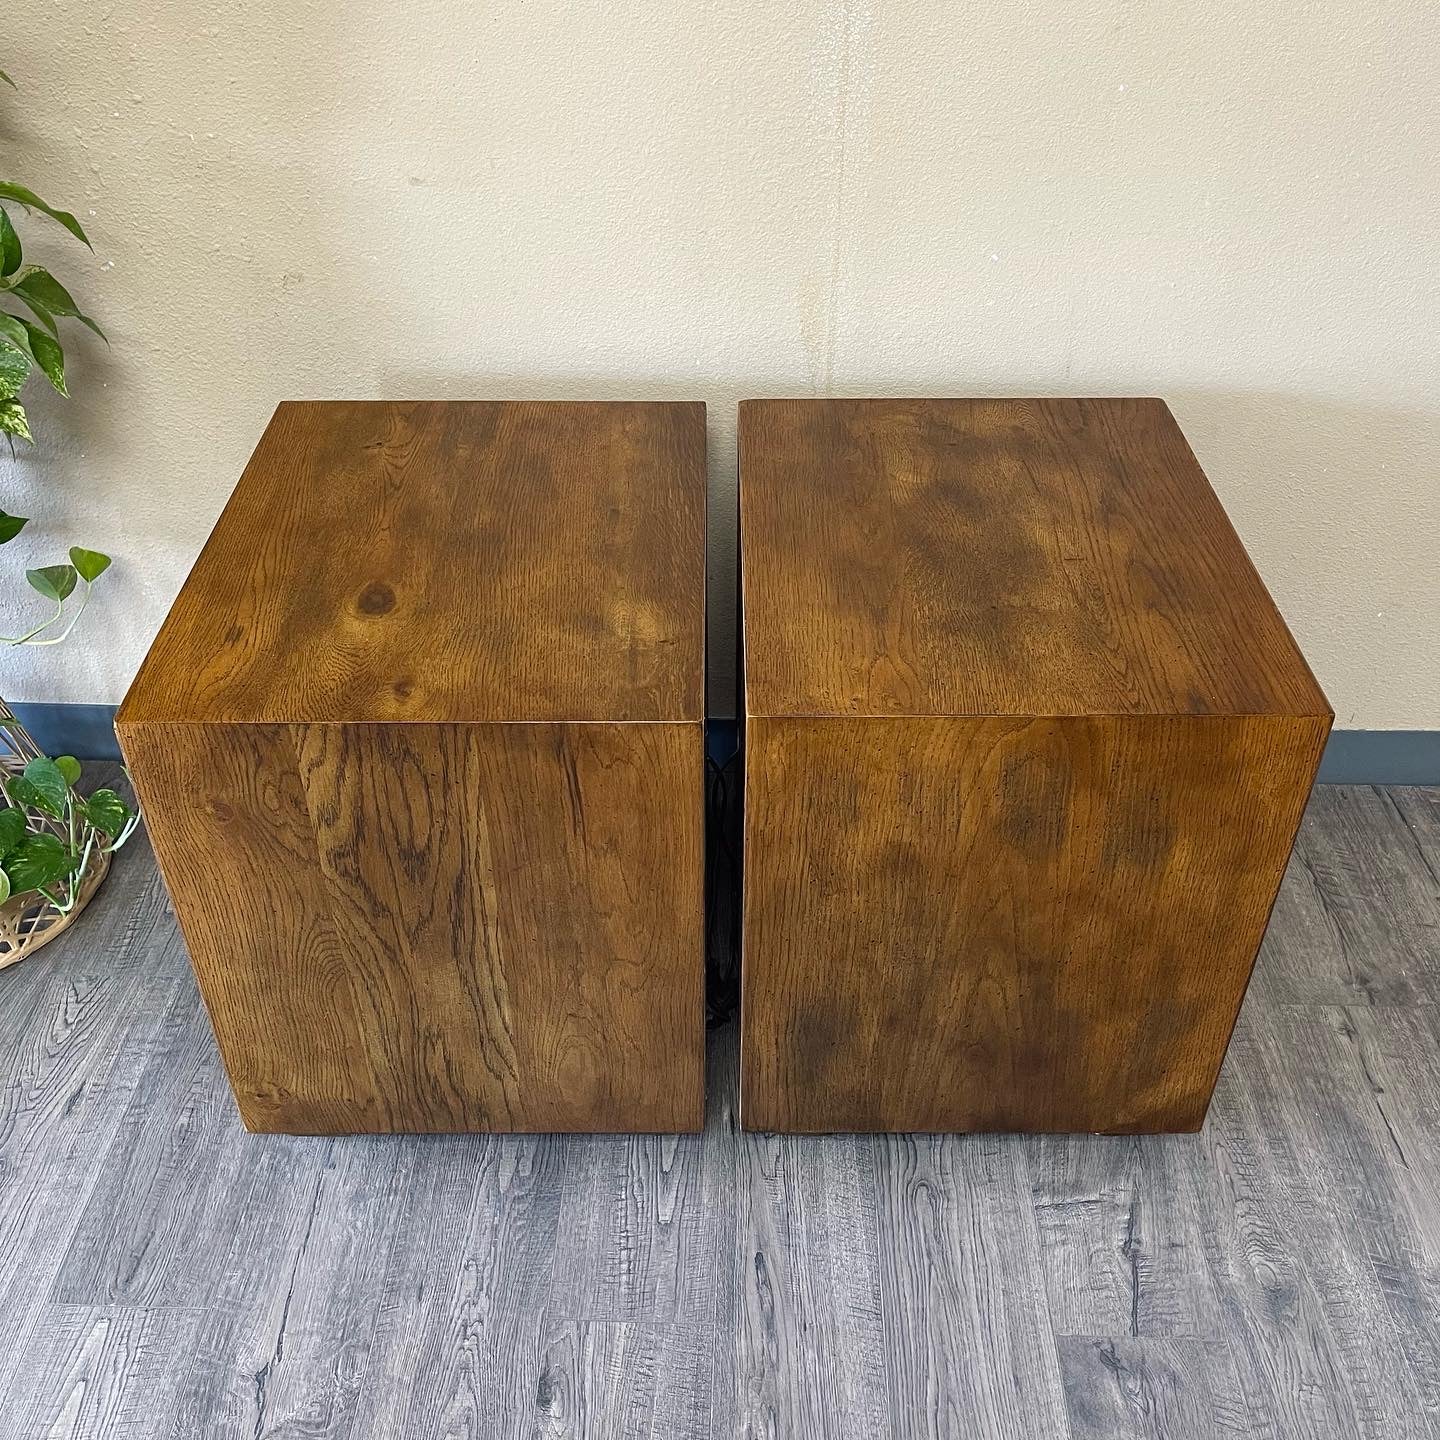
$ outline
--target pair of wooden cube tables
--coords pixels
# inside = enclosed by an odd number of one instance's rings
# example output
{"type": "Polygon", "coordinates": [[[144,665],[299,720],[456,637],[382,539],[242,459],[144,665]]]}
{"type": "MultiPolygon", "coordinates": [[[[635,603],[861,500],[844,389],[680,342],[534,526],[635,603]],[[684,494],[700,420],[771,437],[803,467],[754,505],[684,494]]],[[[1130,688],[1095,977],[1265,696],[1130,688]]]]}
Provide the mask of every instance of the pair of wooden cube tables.
{"type": "MultiPolygon", "coordinates": [[[[741,405],[738,462],[746,713],[741,1122],[764,1131],[1184,1131],[1200,1127],[1330,726],[1330,709],[1164,403],[1117,400],[762,400],[741,405]]],[[[703,1115],[705,408],[697,403],[313,403],[281,405],[141,669],[116,722],[244,1121],[257,1132],[688,1131],[703,1115]]]]}

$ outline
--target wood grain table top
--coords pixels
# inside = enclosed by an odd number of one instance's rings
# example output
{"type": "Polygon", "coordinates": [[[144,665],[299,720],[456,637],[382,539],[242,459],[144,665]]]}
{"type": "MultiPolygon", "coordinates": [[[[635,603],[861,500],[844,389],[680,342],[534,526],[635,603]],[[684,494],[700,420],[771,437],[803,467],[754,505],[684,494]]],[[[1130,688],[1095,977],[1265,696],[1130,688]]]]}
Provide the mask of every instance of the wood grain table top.
{"type": "Polygon", "coordinates": [[[739,441],[747,714],[753,716],[1329,714],[1328,704],[1165,403],[1157,399],[879,400],[753,400],[741,404],[739,441]]]}
{"type": "Polygon", "coordinates": [[[284,402],[277,411],[173,607],[121,710],[120,722],[531,721],[702,721],[706,409],[698,402],[284,402]]]}

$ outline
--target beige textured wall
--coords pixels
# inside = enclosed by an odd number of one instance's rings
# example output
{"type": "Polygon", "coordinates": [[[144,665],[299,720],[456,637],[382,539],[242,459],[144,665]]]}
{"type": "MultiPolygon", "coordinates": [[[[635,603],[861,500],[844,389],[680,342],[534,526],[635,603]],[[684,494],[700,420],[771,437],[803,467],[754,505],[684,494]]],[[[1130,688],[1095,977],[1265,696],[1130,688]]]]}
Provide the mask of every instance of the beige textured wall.
{"type": "Polygon", "coordinates": [[[688,0],[624,4],[579,0],[408,0],[401,4],[300,0],[15,0],[0,26],[21,95],[0,95],[4,165],[85,216],[98,252],[48,247],[111,334],[113,350],[77,341],[69,404],[32,392],[39,447],[0,468],[0,495],[37,515],[30,553],[108,542],[120,558],[105,606],[62,653],[0,654],[0,688],[16,699],[118,700],[275,402],[284,396],[669,396],[707,399],[712,432],[714,707],[729,710],[734,401],[762,393],[1157,393],[1168,397],[1347,727],[1440,727],[1440,10],[1426,0],[1211,0],[1051,0],[1041,3],[688,0]]]}

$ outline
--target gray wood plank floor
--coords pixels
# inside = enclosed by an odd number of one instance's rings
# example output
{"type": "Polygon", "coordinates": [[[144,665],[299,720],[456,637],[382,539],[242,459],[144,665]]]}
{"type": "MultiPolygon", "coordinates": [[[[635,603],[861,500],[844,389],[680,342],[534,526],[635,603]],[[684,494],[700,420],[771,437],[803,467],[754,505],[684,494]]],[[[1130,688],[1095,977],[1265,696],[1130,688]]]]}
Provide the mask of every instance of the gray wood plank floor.
{"type": "Polygon", "coordinates": [[[768,1137],[736,1130],[734,1031],[712,1035],[709,1129],[699,1137],[293,1139],[245,1136],[234,1113],[180,941],[143,839],[126,852],[91,912],[64,939],[0,977],[0,1440],[46,1437],[303,1437],[498,1440],[514,1437],[958,1437],[981,1440],[1440,1436],[1440,790],[1324,787],[1314,797],[1204,1133],[1195,1137],[768,1137]]]}

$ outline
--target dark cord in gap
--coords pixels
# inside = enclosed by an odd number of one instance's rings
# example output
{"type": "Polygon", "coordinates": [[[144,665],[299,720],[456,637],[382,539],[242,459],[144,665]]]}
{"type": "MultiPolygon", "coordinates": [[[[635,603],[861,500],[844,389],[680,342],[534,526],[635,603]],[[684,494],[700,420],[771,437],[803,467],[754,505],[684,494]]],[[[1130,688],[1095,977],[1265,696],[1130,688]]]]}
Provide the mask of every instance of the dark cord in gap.
{"type": "Polygon", "coordinates": [[[706,1006],[707,1028],[717,1029],[734,1017],[739,1005],[740,905],[741,881],[740,842],[740,793],[741,759],[738,751],[723,767],[707,757],[706,829],[706,1006]]]}

